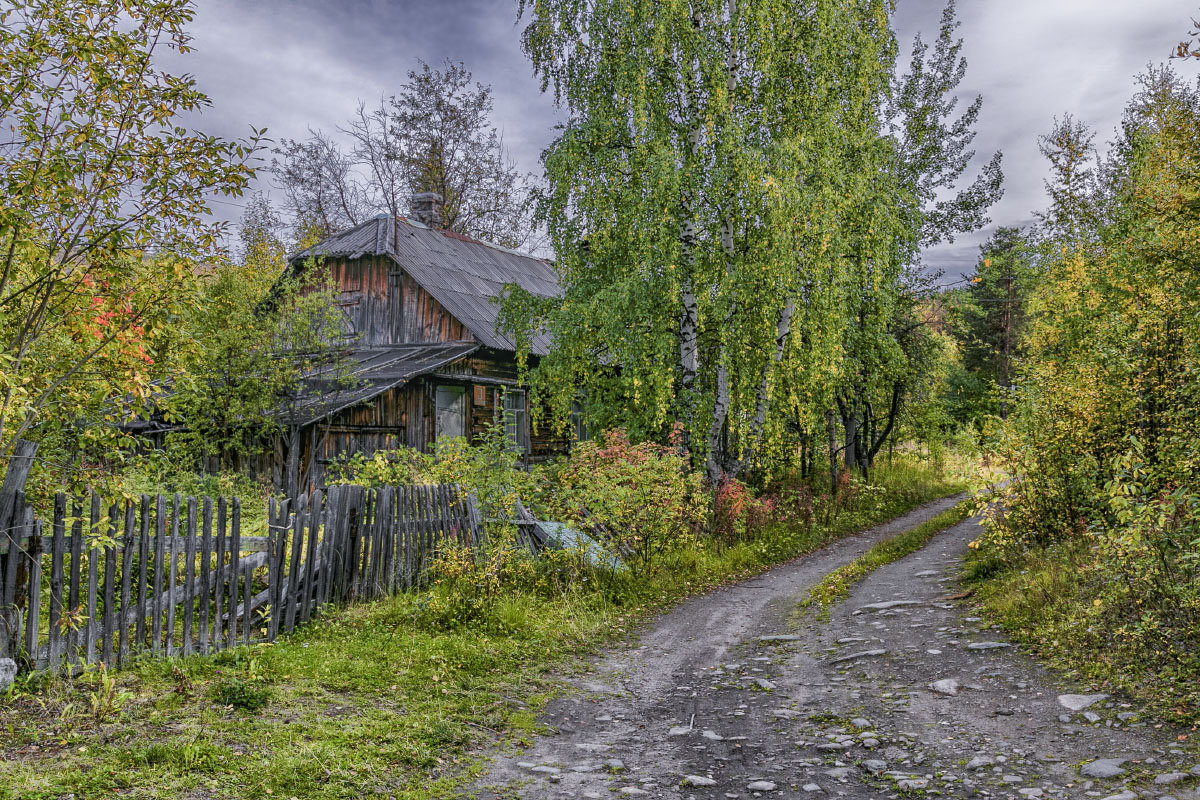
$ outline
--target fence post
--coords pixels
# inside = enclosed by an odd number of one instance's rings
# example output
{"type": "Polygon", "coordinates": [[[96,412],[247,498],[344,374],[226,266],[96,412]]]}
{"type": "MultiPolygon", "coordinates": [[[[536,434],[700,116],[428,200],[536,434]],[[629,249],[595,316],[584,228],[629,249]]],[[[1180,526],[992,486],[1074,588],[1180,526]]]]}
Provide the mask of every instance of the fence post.
{"type": "Polygon", "coordinates": [[[0,657],[8,657],[15,654],[20,637],[17,606],[18,598],[23,598],[27,575],[20,545],[22,535],[19,531],[24,517],[22,492],[28,478],[38,447],[37,443],[19,439],[15,443],[5,476],[0,488],[0,542],[7,542],[7,552],[0,561],[0,657]]]}

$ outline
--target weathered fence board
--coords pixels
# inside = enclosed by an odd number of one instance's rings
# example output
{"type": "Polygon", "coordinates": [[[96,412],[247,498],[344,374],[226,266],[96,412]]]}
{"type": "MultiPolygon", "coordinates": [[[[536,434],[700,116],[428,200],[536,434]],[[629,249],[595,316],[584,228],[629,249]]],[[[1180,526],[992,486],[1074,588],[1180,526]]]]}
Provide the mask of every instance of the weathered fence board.
{"type": "Polygon", "coordinates": [[[378,598],[422,585],[429,560],[441,545],[479,547],[483,542],[482,518],[473,497],[453,486],[400,486],[377,489],[335,485],[297,502],[272,500],[269,504],[265,536],[242,536],[242,503],[236,498],[141,497],[109,504],[96,495],[80,501],[57,494],[49,522],[38,521],[20,490],[14,494],[6,524],[0,525],[0,655],[11,654],[23,667],[57,670],[98,662],[117,667],[142,654],[175,656],[210,652],[291,632],[316,617],[327,604],[378,598]]]}

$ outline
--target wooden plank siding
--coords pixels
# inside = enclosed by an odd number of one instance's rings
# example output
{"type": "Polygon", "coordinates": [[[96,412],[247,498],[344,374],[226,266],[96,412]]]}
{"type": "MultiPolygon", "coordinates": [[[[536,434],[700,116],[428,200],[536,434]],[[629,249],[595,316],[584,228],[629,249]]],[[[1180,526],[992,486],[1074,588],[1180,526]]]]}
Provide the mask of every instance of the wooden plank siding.
{"type": "Polygon", "coordinates": [[[357,336],[357,347],[370,347],[429,342],[476,341],[471,332],[390,258],[383,256],[368,256],[358,259],[327,259],[322,266],[338,290],[338,305],[346,316],[348,332],[357,336]]]}

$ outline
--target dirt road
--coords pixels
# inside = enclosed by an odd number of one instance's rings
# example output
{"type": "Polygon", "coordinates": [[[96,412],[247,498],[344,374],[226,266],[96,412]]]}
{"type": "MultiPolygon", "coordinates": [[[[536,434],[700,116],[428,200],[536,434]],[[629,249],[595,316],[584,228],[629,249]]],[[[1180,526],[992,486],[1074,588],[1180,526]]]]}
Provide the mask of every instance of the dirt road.
{"type": "Polygon", "coordinates": [[[924,506],[900,518],[740,584],[697,597],[653,621],[628,647],[595,661],[593,673],[570,680],[572,691],[550,704],[542,719],[549,731],[523,752],[499,755],[476,789],[478,798],[557,798],[650,797],[686,800],[807,797],[892,798],[913,794],[987,798],[1136,797],[1200,800],[1200,758],[1177,730],[1146,717],[1125,701],[1063,684],[958,603],[947,600],[967,543],[978,535],[977,521],[967,521],[943,533],[922,550],[872,574],[823,620],[797,608],[809,587],[880,540],[917,525],[953,505],[954,497],[924,506]]]}

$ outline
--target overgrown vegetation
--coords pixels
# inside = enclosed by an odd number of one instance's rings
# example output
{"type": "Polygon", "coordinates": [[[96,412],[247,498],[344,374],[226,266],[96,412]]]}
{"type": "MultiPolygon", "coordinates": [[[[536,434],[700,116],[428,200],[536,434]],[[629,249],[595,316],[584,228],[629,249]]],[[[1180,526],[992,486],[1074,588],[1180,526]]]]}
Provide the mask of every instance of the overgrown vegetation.
{"type": "Polygon", "coordinates": [[[471,559],[453,570],[440,566],[436,584],[426,592],[344,609],[269,647],[242,648],[206,658],[145,661],[112,676],[109,690],[91,674],[73,681],[30,676],[0,706],[0,799],[48,800],[70,794],[82,800],[131,791],[142,797],[177,798],[205,792],[262,800],[272,797],[339,798],[376,794],[407,798],[444,798],[473,773],[475,752],[500,740],[519,741],[535,730],[535,713],[553,685],[543,676],[610,638],[623,635],[647,615],[690,594],[749,574],[963,487],[940,478],[940,471],[906,459],[875,471],[870,486],[853,480],[838,511],[804,525],[783,517],[720,545],[700,536],[675,540],[657,555],[658,568],[634,579],[630,573],[608,575],[565,554],[537,562],[512,558],[496,578],[482,579],[488,565],[471,559]],[[97,722],[88,703],[99,691],[100,708],[114,707],[105,697],[120,697],[119,705],[97,722]]]}
{"type": "Polygon", "coordinates": [[[1200,292],[1195,231],[1200,227],[1200,92],[1165,67],[1141,74],[1115,143],[1106,157],[1097,156],[1089,130],[1074,119],[1061,120],[1042,145],[1052,164],[1051,203],[1037,232],[1036,269],[1024,272],[1024,328],[1008,423],[999,429],[994,449],[1012,480],[1004,487],[972,567],[973,578],[991,577],[980,589],[986,609],[1056,662],[1093,681],[1119,686],[1191,720],[1200,716],[1200,444],[1200,292]]]}

